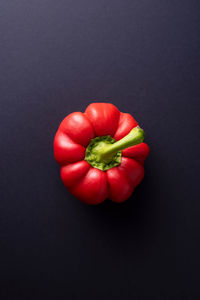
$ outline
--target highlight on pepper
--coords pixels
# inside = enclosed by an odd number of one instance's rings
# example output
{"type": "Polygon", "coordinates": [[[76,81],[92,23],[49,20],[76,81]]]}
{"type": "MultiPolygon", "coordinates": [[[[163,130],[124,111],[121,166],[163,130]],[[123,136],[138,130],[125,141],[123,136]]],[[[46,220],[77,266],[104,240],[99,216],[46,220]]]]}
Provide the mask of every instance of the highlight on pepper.
{"type": "Polygon", "coordinates": [[[144,176],[144,162],[150,151],[149,146],[143,142],[144,138],[144,132],[139,126],[136,120],[128,113],[123,113],[118,110],[117,107],[110,103],[92,103],[86,109],[84,113],[80,112],[75,112],[70,114],[62,121],[54,138],[54,156],[60,167],[61,178],[70,193],[86,204],[95,205],[99,204],[108,198],[115,202],[122,202],[128,199],[133,192],[136,186],[140,183],[144,176]]]}

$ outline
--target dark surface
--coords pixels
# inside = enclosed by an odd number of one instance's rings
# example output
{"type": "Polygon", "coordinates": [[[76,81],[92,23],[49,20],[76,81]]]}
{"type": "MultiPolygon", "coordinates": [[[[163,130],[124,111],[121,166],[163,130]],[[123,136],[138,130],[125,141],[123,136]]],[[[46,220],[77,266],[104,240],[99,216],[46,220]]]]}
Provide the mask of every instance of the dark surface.
{"type": "Polygon", "coordinates": [[[142,1],[70,0],[48,1],[6,0],[0,2],[0,138],[0,218],[0,241],[1,245],[0,266],[1,284],[0,299],[176,299],[200,299],[200,245],[199,148],[200,54],[200,1],[142,1]],[[66,115],[74,111],[83,111],[92,100],[113,102],[121,111],[132,113],[147,133],[146,140],[151,148],[151,154],[146,163],[146,176],[130,200],[120,206],[107,201],[98,207],[89,207],[74,199],[66,190],[59,177],[59,168],[54,160],[52,148],[53,138],[59,123],[66,115]]]}

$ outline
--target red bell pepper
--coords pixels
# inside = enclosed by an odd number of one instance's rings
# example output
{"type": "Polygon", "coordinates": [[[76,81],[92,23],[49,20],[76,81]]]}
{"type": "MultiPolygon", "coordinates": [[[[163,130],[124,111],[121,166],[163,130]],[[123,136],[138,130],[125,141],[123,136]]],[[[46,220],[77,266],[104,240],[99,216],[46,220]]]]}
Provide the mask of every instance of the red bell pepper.
{"type": "Polygon", "coordinates": [[[55,158],[61,167],[61,178],[64,184],[71,193],[73,195],[85,203],[95,205],[103,202],[106,198],[110,198],[113,202],[122,202],[130,197],[134,189],[141,181],[144,175],[144,161],[149,153],[149,148],[147,144],[143,143],[144,135],[144,131],[139,127],[137,122],[130,114],[121,112],[113,105],[109,103],[92,103],[87,108],[85,113],[79,112],[70,113],[61,123],[55,136],[54,143],[54,152],[55,158]]]}

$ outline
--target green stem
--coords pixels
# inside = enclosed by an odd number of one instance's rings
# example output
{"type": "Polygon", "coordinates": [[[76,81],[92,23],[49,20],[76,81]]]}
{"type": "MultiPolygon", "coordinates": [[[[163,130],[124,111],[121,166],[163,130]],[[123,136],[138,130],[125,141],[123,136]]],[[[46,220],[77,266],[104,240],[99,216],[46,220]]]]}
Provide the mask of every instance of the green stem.
{"type": "Polygon", "coordinates": [[[124,149],[138,144],[143,142],[144,138],[145,135],[143,130],[138,126],[134,128],[125,136],[125,137],[118,141],[112,144],[108,145],[106,145],[100,149],[99,150],[99,154],[101,158],[105,161],[109,161],[114,154],[124,149]]]}

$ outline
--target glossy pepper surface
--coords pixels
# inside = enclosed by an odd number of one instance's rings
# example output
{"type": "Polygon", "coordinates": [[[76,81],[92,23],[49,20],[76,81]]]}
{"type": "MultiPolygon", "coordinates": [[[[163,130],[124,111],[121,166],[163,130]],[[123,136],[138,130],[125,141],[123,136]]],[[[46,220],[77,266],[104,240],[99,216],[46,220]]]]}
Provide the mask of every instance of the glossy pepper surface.
{"type": "Polygon", "coordinates": [[[91,103],[84,112],[75,112],[70,114],[62,121],[54,138],[54,152],[55,158],[61,168],[61,178],[70,193],[85,203],[93,205],[99,204],[108,198],[115,202],[122,202],[129,198],[135,188],[141,181],[144,175],[144,161],[149,153],[149,148],[147,144],[143,142],[144,136],[144,132],[138,125],[137,121],[128,113],[121,113],[114,104],[106,103],[91,103]]]}

